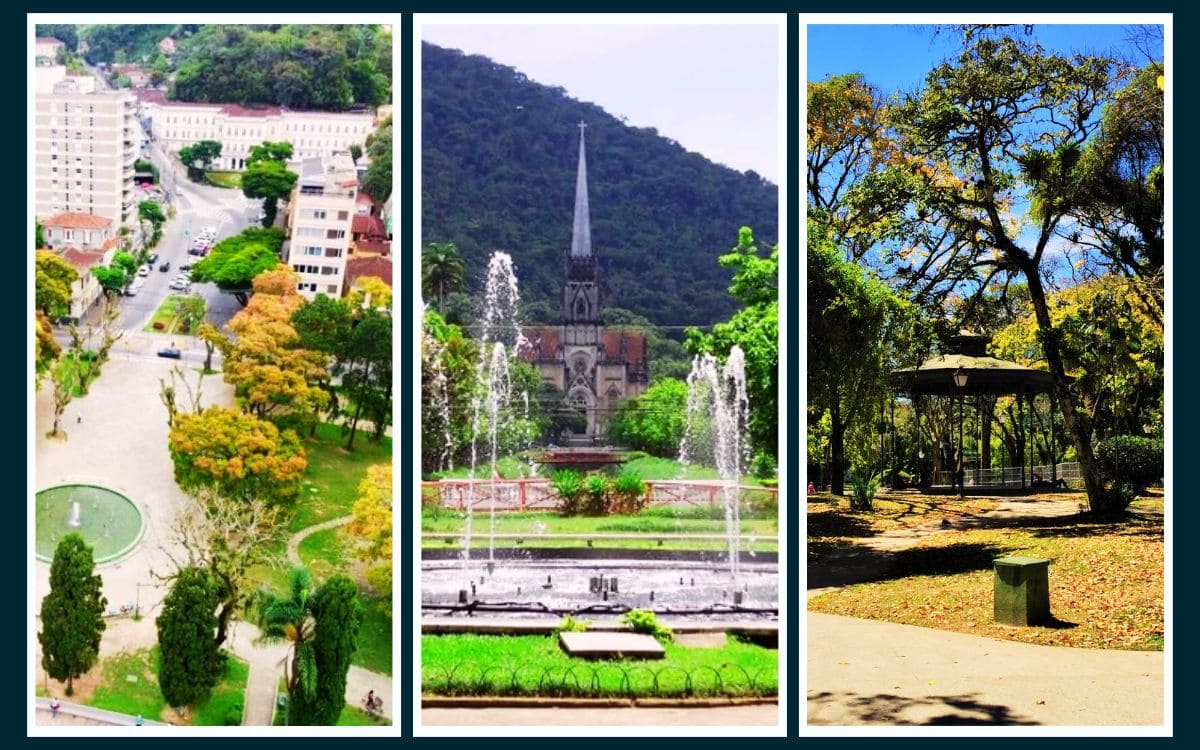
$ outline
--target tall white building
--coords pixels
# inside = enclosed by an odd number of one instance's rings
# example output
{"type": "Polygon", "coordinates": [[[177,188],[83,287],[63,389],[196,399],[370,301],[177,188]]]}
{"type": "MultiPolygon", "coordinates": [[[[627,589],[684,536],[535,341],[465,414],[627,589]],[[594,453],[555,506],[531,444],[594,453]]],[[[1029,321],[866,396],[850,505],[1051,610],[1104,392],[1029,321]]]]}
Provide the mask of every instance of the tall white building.
{"type": "Polygon", "coordinates": [[[115,228],[137,225],[137,195],[134,189],[134,167],[139,151],[136,129],[136,100],[128,92],[96,91],[91,77],[40,78],[35,100],[35,212],[40,219],[65,213],[91,214],[109,219],[115,228]]]}
{"type": "Polygon", "coordinates": [[[363,145],[375,126],[375,115],[369,111],[339,112],[295,111],[280,107],[245,107],[234,104],[207,104],[168,102],[160,90],[138,90],[142,117],[149,120],[151,132],[167,152],[176,153],[182,148],[204,140],[216,141],[222,143],[222,153],[213,168],[225,170],[243,170],[251,148],[267,141],[292,143],[294,161],[317,158],[333,151],[345,151],[352,145],[363,145]]]}
{"type": "Polygon", "coordinates": [[[332,297],[340,297],[352,235],[352,221],[355,214],[358,182],[354,164],[348,152],[339,150],[323,158],[310,158],[302,161],[296,186],[289,201],[288,225],[290,232],[287,264],[300,275],[298,291],[310,300],[322,293],[332,297]]]}

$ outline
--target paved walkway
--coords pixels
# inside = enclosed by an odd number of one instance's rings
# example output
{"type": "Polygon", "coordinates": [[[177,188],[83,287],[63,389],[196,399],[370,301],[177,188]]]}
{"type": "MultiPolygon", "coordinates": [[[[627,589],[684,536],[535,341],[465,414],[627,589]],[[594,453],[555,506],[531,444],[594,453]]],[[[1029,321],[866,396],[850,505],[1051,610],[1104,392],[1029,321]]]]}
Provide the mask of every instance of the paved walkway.
{"type": "Polygon", "coordinates": [[[779,722],[779,707],[775,704],[693,708],[662,708],[640,707],[616,708],[426,708],[421,711],[422,726],[533,726],[546,728],[558,726],[680,726],[775,725],[779,722]]]}
{"type": "Polygon", "coordinates": [[[1000,640],[926,628],[808,612],[808,723],[826,725],[933,725],[1014,724],[1084,726],[1160,725],[1164,720],[1164,665],[1162,652],[1139,652],[1051,647],[1000,640]]]}
{"type": "MultiPolygon", "coordinates": [[[[1034,645],[908,625],[808,612],[808,723],[815,725],[971,725],[1156,726],[1164,722],[1164,653],[1082,649],[1034,645]]],[[[886,572],[894,554],[915,545],[931,535],[956,530],[1014,525],[1024,521],[1068,516],[1081,510],[1076,501],[1029,498],[1000,498],[996,509],[986,513],[961,515],[943,526],[941,517],[921,526],[893,530],[857,540],[854,546],[808,566],[808,598],[850,583],[874,579],[886,572]]]]}

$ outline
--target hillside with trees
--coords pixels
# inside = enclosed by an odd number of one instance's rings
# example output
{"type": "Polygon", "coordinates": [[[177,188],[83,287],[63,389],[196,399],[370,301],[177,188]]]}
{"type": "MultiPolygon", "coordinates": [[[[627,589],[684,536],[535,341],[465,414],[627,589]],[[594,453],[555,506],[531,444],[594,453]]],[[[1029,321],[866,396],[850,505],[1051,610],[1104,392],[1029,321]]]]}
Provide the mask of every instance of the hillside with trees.
{"type": "Polygon", "coordinates": [[[516,262],[528,322],[552,322],[557,314],[563,256],[570,244],[580,121],[585,121],[593,247],[601,264],[606,307],[626,308],[660,325],[705,324],[727,319],[739,305],[727,292],[733,272],[716,261],[742,226],[753,226],[763,246],[770,247],[777,239],[777,187],[753,172],[742,173],[714,163],[650,129],[630,127],[598,106],[571,98],[564,89],[537,84],[518,71],[487,59],[423,44],[422,243],[454,243],[465,262],[468,288],[473,290],[492,251],[507,250],[516,262]]]}

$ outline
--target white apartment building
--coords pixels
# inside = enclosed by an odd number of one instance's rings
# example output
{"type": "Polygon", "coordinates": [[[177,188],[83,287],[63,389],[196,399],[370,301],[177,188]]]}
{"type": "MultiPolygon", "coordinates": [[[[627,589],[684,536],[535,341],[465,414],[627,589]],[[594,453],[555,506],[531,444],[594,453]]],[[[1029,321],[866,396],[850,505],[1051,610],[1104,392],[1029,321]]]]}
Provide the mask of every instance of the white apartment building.
{"type": "Polygon", "coordinates": [[[35,213],[44,218],[66,213],[91,214],[109,219],[115,229],[137,223],[136,209],[138,197],[134,189],[134,167],[139,151],[136,129],[136,100],[128,92],[94,91],[94,81],[89,77],[50,76],[38,79],[39,87],[35,97],[35,213]]]}
{"type": "Polygon", "coordinates": [[[151,134],[169,152],[175,154],[182,148],[206,139],[222,143],[222,154],[213,167],[223,170],[243,170],[251,148],[267,141],[292,143],[294,162],[320,157],[333,151],[345,151],[352,145],[363,145],[375,126],[375,115],[369,111],[337,112],[295,111],[280,107],[245,107],[234,104],[206,104],[167,102],[161,90],[138,90],[142,117],[148,121],[151,134]]]}
{"type": "Polygon", "coordinates": [[[355,214],[358,182],[353,162],[348,152],[339,150],[323,158],[311,158],[301,161],[297,183],[289,201],[288,226],[290,231],[287,264],[301,276],[297,290],[309,300],[322,293],[332,297],[340,297],[352,238],[352,221],[355,214]]]}

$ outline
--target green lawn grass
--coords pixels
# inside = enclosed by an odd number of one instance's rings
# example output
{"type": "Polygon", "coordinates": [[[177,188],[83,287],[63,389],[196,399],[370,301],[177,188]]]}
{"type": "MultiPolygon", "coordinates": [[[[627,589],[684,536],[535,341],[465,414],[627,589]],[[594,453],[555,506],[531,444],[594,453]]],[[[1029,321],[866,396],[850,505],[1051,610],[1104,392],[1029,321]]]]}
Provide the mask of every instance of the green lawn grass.
{"type": "MultiPolygon", "coordinates": [[[[690,465],[685,466],[675,459],[651,456],[640,452],[631,452],[632,458],[624,463],[615,466],[610,473],[631,473],[644,480],[669,480],[686,479],[709,480],[720,479],[716,468],[690,465]]],[[[505,480],[531,476],[529,460],[520,456],[510,455],[497,459],[497,473],[505,480]]],[[[464,479],[471,476],[470,466],[460,466],[451,471],[435,472],[427,477],[428,482],[443,478],[464,479]]],[[[741,478],[742,485],[762,486],[762,481],[749,475],[741,478]]],[[[478,466],[474,474],[477,478],[491,476],[490,468],[478,466]]],[[[551,467],[543,465],[540,469],[540,475],[548,476],[554,472],[551,467]]]]}
{"type": "Polygon", "coordinates": [[[350,514],[357,495],[357,489],[370,465],[392,461],[391,439],[385,436],[379,444],[371,443],[361,431],[356,439],[354,451],[346,451],[344,447],[346,440],[339,425],[324,423],[318,425],[315,439],[305,438],[308,465],[290,530],[294,532],[322,522],[350,514]]]}
{"type": "Polygon", "coordinates": [[[392,618],[387,615],[386,603],[379,598],[359,595],[363,606],[363,620],[359,631],[356,650],[351,660],[352,664],[375,672],[392,675],[393,623],[392,618]]]}
{"type": "Polygon", "coordinates": [[[205,173],[208,184],[213,186],[230,189],[241,189],[241,173],[234,171],[209,171],[205,173]]]}
{"type": "Polygon", "coordinates": [[[363,710],[347,705],[343,710],[340,715],[337,722],[337,726],[389,726],[393,723],[384,717],[375,717],[363,710]]]}
{"type": "MultiPolygon", "coordinates": [[[[161,721],[167,705],[159,689],[157,681],[158,649],[154,648],[121,653],[101,661],[102,680],[91,696],[88,705],[133,716],[140,715],[147,719],[161,721]],[[129,682],[129,675],[136,675],[136,681],[129,682]]],[[[236,712],[236,723],[240,724],[249,667],[247,663],[226,652],[225,669],[220,680],[206,700],[188,711],[193,725],[214,726],[225,725],[227,716],[232,720],[236,712]]]]}
{"type": "Polygon", "coordinates": [[[342,526],[317,532],[303,539],[298,546],[299,555],[303,563],[316,578],[322,579],[347,568],[349,554],[347,547],[350,542],[344,537],[347,533],[342,526]]]}
{"type": "Polygon", "coordinates": [[[589,661],[566,656],[553,636],[499,636],[459,634],[422,636],[422,691],[431,695],[524,695],[602,697],[663,697],[776,695],[778,690],[778,651],[730,639],[723,648],[687,648],[667,643],[665,659],[650,661],[589,661]]]}
{"type": "MultiPolygon", "coordinates": [[[[543,534],[646,534],[646,540],[597,540],[593,545],[626,549],[657,548],[665,549],[718,550],[726,548],[725,541],[703,541],[665,540],[660,546],[658,535],[695,534],[725,534],[724,509],[703,507],[679,508],[661,506],[648,508],[635,515],[581,516],[564,517],[550,511],[507,512],[496,516],[496,534],[523,534],[520,547],[581,547],[587,545],[585,540],[558,540],[539,538],[543,534]]],[[[742,516],[741,529],[744,534],[761,535],[764,540],[742,545],[744,549],[756,551],[773,551],[777,549],[777,521],[773,518],[758,518],[742,516]]],[[[428,533],[459,534],[463,529],[464,522],[459,512],[442,509],[436,512],[427,509],[423,512],[421,532],[428,533]]],[[[490,529],[488,515],[484,513],[475,515],[474,533],[482,537],[487,535],[490,529]]],[[[440,548],[448,546],[447,541],[440,539],[423,539],[423,548],[440,548]]],[[[516,540],[506,539],[496,541],[498,546],[517,547],[516,540]]]]}

